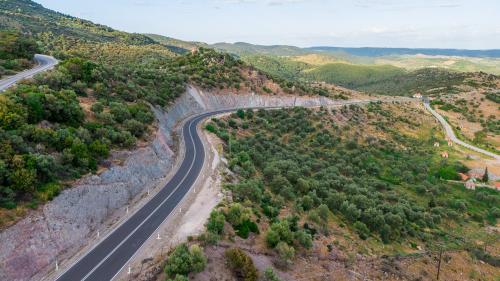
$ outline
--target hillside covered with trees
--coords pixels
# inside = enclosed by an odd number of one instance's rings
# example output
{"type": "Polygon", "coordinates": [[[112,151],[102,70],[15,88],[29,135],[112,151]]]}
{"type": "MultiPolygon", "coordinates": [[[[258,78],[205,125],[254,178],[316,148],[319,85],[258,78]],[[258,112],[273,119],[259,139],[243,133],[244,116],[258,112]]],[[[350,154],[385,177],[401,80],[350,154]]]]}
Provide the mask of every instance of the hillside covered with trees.
{"type": "MultiPolygon", "coordinates": [[[[222,237],[227,241],[251,239],[245,244],[250,253],[266,252],[261,246],[274,250],[277,268],[288,270],[303,278],[304,260],[312,256],[323,256],[330,251],[336,256],[352,253],[375,255],[387,261],[405,253],[417,252],[424,248],[430,256],[439,250],[465,252],[473,258],[479,258],[493,266],[498,266],[498,259],[480,250],[482,243],[489,243],[488,226],[495,226],[500,215],[500,193],[487,188],[478,188],[474,191],[466,190],[462,184],[453,183],[466,168],[453,158],[441,159],[432,143],[437,142],[435,127],[429,127],[423,119],[414,117],[420,109],[407,104],[405,111],[392,106],[373,103],[365,107],[352,106],[329,110],[325,109],[313,110],[301,109],[241,111],[221,119],[214,119],[205,127],[225,141],[229,168],[239,176],[225,187],[230,193],[230,199],[212,214],[207,225],[207,234],[200,238],[210,244],[222,237]],[[224,227],[224,222],[232,226],[233,232],[224,227]]],[[[393,266],[386,263],[385,268],[371,268],[367,274],[376,280],[388,272],[404,280],[425,276],[421,271],[409,278],[411,272],[395,272],[388,269],[393,266]]],[[[363,258],[358,256],[344,266],[355,270],[362,264],[363,258]]],[[[409,259],[418,263],[422,256],[416,254],[409,259]]],[[[498,248],[493,245],[492,254],[498,248]]]]}
{"type": "Polygon", "coordinates": [[[11,75],[17,72],[30,67],[33,65],[33,57],[38,51],[38,46],[35,41],[31,38],[15,32],[0,31],[0,77],[7,75],[11,75]]]}
{"type": "MultiPolygon", "coordinates": [[[[61,62],[54,70],[45,73],[0,95],[0,209],[16,209],[17,205],[35,207],[40,203],[51,199],[72,180],[97,169],[101,161],[107,158],[112,149],[129,149],[135,146],[137,140],[146,138],[153,129],[155,119],[150,106],[167,106],[184,92],[187,82],[207,90],[231,89],[237,92],[240,87],[247,86],[264,93],[263,86],[247,79],[243,74],[254,71],[251,67],[231,55],[204,48],[180,54],[144,35],[126,33],[87,21],[51,11],[31,1],[24,0],[0,1],[0,29],[9,31],[0,33],[0,60],[2,72],[30,66],[29,61],[37,51],[55,56],[61,62]]],[[[16,211],[2,217],[0,224],[11,222],[16,216],[16,211]]],[[[295,84],[280,80],[288,90],[295,84]]],[[[307,93],[298,88],[294,93],[307,93]]]]}

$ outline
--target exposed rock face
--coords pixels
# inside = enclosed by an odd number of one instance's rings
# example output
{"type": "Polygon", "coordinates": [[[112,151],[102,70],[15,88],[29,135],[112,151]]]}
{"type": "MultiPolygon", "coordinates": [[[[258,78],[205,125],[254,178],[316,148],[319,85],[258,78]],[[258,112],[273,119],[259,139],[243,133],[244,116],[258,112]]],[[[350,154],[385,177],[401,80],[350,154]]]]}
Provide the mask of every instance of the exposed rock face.
{"type": "Polygon", "coordinates": [[[155,138],[148,146],[125,153],[127,158],[123,165],[112,165],[109,169],[98,176],[94,175],[87,176],[78,181],[72,188],[64,191],[56,198],[14,225],[0,233],[0,280],[23,280],[38,279],[54,268],[56,257],[60,259],[71,257],[94,238],[97,230],[102,228],[104,223],[109,221],[117,211],[125,206],[145,192],[161,183],[172,168],[176,156],[173,151],[174,143],[172,133],[177,123],[190,115],[206,111],[240,107],[263,107],[332,105],[336,103],[326,98],[319,98],[284,96],[258,96],[253,94],[237,95],[219,95],[203,92],[193,87],[188,87],[187,92],[176,101],[166,113],[160,109],[155,110],[159,123],[155,138]]]}

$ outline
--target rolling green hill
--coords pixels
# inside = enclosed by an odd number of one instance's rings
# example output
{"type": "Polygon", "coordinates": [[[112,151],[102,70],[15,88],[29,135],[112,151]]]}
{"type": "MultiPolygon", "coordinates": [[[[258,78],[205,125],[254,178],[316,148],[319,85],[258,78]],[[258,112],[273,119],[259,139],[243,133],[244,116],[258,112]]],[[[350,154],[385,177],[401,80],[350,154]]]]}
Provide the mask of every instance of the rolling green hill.
{"type": "Polygon", "coordinates": [[[118,31],[106,26],[93,23],[89,21],[62,14],[45,8],[41,5],[29,0],[2,0],[0,3],[0,29],[5,30],[18,30],[24,33],[31,34],[49,34],[57,36],[61,35],[81,41],[104,42],[121,42],[129,44],[145,45],[154,43],[154,41],[148,37],[140,34],[134,34],[118,31]]]}
{"type": "Polygon", "coordinates": [[[344,62],[337,62],[321,64],[311,64],[296,60],[297,57],[284,57],[260,55],[242,55],[242,59],[262,71],[283,79],[305,81],[317,81],[330,83],[345,87],[370,93],[386,95],[395,95],[410,96],[417,92],[426,92],[430,90],[438,88],[444,91],[452,92],[456,86],[465,84],[466,78],[474,76],[475,74],[448,71],[448,70],[436,68],[426,68],[410,71],[397,67],[389,65],[373,65],[355,64],[344,62]]]}
{"type": "Polygon", "coordinates": [[[192,42],[184,41],[177,39],[165,36],[154,34],[144,34],[148,37],[161,44],[165,46],[169,49],[175,52],[180,54],[188,52],[193,49],[201,46],[206,47],[207,44],[199,42],[192,42]]]}
{"type": "Polygon", "coordinates": [[[317,67],[305,72],[304,76],[311,80],[323,81],[340,85],[346,87],[356,89],[363,85],[372,84],[399,76],[405,73],[403,69],[387,65],[376,66],[356,65],[341,63],[331,63],[333,64],[328,64],[317,67]]]}
{"type": "Polygon", "coordinates": [[[221,50],[238,55],[262,54],[263,55],[286,56],[290,56],[304,54],[307,52],[298,47],[293,46],[279,45],[270,46],[256,45],[242,42],[232,43],[216,43],[209,46],[216,49],[221,50]]]}

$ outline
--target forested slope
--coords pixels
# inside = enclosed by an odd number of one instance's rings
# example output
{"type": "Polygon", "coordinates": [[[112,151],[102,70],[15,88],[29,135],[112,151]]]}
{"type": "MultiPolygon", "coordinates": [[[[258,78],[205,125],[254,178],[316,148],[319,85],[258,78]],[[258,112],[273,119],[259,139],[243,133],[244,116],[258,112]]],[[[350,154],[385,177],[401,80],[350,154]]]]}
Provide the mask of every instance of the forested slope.
{"type": "MultiPolygon", "coordinates": [[[[261,73],[232,55],[201,47],[185,52],[184,48],[192,45],[180,45],[183,41],[154,36],[160,43],[145,35],[128,33],[49,10],[34,2],[25,0],[0,1],[0,29],[9,31],[0,40],[17,43],[4,46],[12,51],[0,53],[4,57],[10,60],[12,56],[27,58],[37,51],[54,56],[62,62],[56,68],[10,90],[0,97],[0,209],[13,209],[19,204],[34,207],[39,203],[50,199],[74,179],[97,169],[101,161],[107,158],[112,149],[131,149],[139,139],[145,140],[154,129],[154,116],[150,106],[166,107],[184,92],[188,83],[207,90],[252,91],[259,93],[321,94],[328,95],[327,91],[296,82],[283,79],[272,81],[269,75],[261,73]]],[[[4,221],[11,221],[10,216],[4,216],[4,221]]]]}
{"type": "Polygon", "coordinates": [[[14,32],[0,31],[0,78],[5,75],[11,75],[18,71],[31,67],[32,65],[34,54],[38,52],[38,47],[35,41],[28,37],[14,32]]]}
{"type": "MultiPolygon", "coordinates": [[[[254,262],[272,256],[274,269],[300,280],[323,280],[333,276],[345,279],[353,272],[363,272],[363,276],[372,280],[425,280],[435,275],[438,252],[442,249],[448,257],[442,274],[447,281],[466,276],[477,276],[479,271],[484,280],[494,280],[498,272],[498,246],[496,233],[492,230],[500,217],[500,195],[497,191],[482,187],[468,191],[462,184],[452,181],[459,179],[458,173],[467,170],[457,159],[456,152],[448,146],[435,147],[432,143],[441,142],[440,129],[416,104],[387,104],[373,103],[363,107],[354,105],[333,109],[322,108],[314,110],[300,108],[277,110],[239,111],[232,115],[213,120],[205,126],[207,130],[214,133],[224,141],[229,168],[236,176],[226,176],[227,199],[210,216],[206,233],[198,238],[201,243],[216,245],[221,238],[223,250],[229,246],[240,248],[240,255],[253,257],[245,263],[245,271],[229,266],[229,273],[251,277],[258,274],[254,262]],[[448,159],[438,156],[444,151],[451,154],[448,159]],[[463,260],[473,260],[464,265],[463,260]],[[482,246],[488,244],[488,252],[482,246]]],[[[231,257],[226,250],[225,262],[231,264],[231,257]]]]}

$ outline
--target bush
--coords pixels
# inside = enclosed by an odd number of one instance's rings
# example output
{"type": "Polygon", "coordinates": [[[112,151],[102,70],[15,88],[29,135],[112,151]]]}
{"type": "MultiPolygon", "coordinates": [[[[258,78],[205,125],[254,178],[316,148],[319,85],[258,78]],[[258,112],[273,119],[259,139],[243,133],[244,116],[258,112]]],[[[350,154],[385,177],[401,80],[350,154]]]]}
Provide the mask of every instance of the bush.
{"type": "Polygon", "coordinates": [[[266,281],[280,281],[279,277],[277,275],[271,267],[267,267],[264,273],[264,277],[263,280],[266,281]]]}
{"type": "Polygon", "coordinates": [[[295,238],[300,245],[305,248],[308,249],[312,248],[313,244],[312,241],[312,236],[304,230],[301,230],[295,233],[295,238]]]}
{"type": "Polygon", "coordinates": [[[215,124],[211,123],[210,123],[206,125],[205,128],[208,131],[212,133],[216,133],[217,131],[216,126],[215,128],[215,124]]]}
{"type": "Polygon", "coordinates": [[[225,218],[224,214],[221,212],[215,210],[211,212],[209,219],[207,223],[207,230],[213,233],[218,234],[222,234],[224,228],[225,218]]]}
{"type": "Polygon", "coordinates": [[[144,134],[145,130],[145,126],[141,123],[138,121],[134,119],[130,119],[125,121],[124,125],[127,130],[128,131],[136,137],[140,137],[144,134]]]}
{"type": "Polygon", "coordinates": [[[258,272],[254,265],[252,259],[242,250],[238,248],[231,248],[225,251],[226,261],[228,266],[233,272],[237,278],[240,278],[246,281],[254,281],[258,280],[258,272]]]}
{"type": "Polygon", "coordinates": [[[242,223],[234,227],[237,235],[244,239],[247,239],[249,235],[250,231],[251,232],[258,234],[259,232],[259,230],[257,225],[255,222],[248,220],[244,220],[242,223]]]}
{"type": "Polygon", "coordinates": [[[183,275],[178,274],[174,277],[176,278],[170,279],[172,278],[167,278],[166,281],[189,281],[189,278],[183,275]]]}
{"type": "Polygon", "coordinates": [[[279,262],[281,266],[287,267],[291,265],[293,260],[295,256],[295,249],[284,242],[279,242],[276,248],[277,251],[280,259],[279,262]]]}
{"type": "Polygon", "coordinates": [[[368,238],[370,234],[370,231],[367,226],[363,223],[359,221],[358,221],[354,223],[354,227],[360,238],[364,240],[368,238]]]}
{"type": "Polygon", "coordinates": [[[206,265],[207,260],[201,248],[197,245],[192,245],[190,248],[184,243],[177,246],[173,252],[168,258],[164,270],[168,277],[174,277],[177,275],[182,275],[186,276],[192,272],[201,272],[206,265]]]}
{"type": "Polygon", "coordinates": [[[266,233],[266,242],[268,246],[268,247],[273,248],[280,242],[280,238],[279,234],[275,231],[271,229],[269,229],[266,233]]]}

